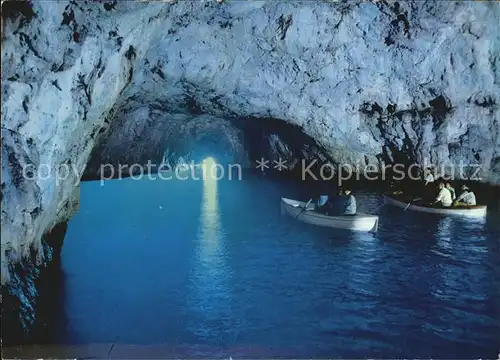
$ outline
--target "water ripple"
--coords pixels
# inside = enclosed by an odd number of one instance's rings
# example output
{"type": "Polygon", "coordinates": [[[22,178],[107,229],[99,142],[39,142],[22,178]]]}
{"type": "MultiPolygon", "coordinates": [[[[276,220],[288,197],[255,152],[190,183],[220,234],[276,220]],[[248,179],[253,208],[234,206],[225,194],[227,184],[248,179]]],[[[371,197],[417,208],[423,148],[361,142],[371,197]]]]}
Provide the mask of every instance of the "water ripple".
{"type": "Polygon", "coordinates": [[[497,356],[500,333],[500,232],[497,219],[473,221],[406,212],[382,205],[382,199],[377,194],[361,193],[357,195],[361,210],[380,214],[379,231],[374,235],[310,226],[280,214],[280,195],[300,193],[294,186],[254,179],[254,183],[220,182],[214,187],[168,183],[169,191],[164,190],[165,184],[147,183],[137,197],[137,208],[118,207],[113,214],[100,206],[103,202],[120,204],[124,195],[107,185],[108,193],[98,192],[89,183],[83,184],[81,211],[71,223],[63,251],[63,271],[67,274],[64,297],[68,327],[73,329],[70,341],[77,343],[105,342],[119,337],[123,342],[145,344],[170,344],[184,348],[186,356],[204,357],[229,356],[366,358],[436,357],[449,358],[492,358],[497,356]],[[159,192],[165,203],[184,203],[182,208],[164,206],[161,215],[157,210],[159,192]],[[145,209],[152,203],[156,212],[145,216],[145,209]]]}

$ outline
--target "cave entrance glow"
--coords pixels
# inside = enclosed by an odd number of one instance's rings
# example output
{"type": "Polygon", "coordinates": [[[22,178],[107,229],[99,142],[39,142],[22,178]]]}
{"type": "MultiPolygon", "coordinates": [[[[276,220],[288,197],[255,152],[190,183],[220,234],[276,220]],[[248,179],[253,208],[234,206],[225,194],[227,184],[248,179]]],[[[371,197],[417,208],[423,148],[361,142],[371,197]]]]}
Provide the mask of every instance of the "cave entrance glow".
{"type": "Polygon", "coordinates": [[[214,182],[214,186],[216,187],[216,183],[215,183],[218,179],[218,168],[221,167],[219,163],[218,165],[216,161],[213,157],[206,157],[202,162],[202,168],[203,174],[204,186],[208,186],[210,183],[214,182]]]}

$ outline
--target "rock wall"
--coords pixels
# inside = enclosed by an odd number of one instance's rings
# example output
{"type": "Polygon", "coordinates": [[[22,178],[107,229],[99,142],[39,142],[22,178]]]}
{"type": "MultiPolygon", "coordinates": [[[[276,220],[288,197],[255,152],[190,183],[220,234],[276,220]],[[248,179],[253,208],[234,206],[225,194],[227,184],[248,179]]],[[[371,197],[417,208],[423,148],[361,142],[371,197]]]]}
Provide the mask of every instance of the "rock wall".
{"type": "MultiPolygon", "coordinates": [[[[482,164],[483,181],[500,184],[500,87],[499,83],[500,5],[494,2],[465,2],[439,1],[387,2],[235,1],[105,2],[71,1],[56,2],[37,1],[31,7],[11,8],[2,19],[2,284],[12,279],[9,266],[35,251],[41,255],[41,235],[71,215],[74,190],[96,145],[105,142],[112,130],[117,138],[129,137],[128,129],[140,128],[147,132],[149,126],[141,116],[131,116],[147,105],[159,114],[194,116],[205,114],[219,118],[278,119],[300,127],[336,162],[374,164],[393,161],[431,161],[436,164],[464,161],[482,164]],[[23,172],[28,164],[36,173],[49,167],[52,176],[36,176],[31,181],[23,172]],[[54,173],[68,168],[74,169],[62,180],[54,173]],[[122,118],[121,126],[112,126],[122,118]]],[[[159,150],[153,140],[145,151],[147,157],[159,150]]],[[[127,153],[118,142],[111,152],[127,153]]]]}

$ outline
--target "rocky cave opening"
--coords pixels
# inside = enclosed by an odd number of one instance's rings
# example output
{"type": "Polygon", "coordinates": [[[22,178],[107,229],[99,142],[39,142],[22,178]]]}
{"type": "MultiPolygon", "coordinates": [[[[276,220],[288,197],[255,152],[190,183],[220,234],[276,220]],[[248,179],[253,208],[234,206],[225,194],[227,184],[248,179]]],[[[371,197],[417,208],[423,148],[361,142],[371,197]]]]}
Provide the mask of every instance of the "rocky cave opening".
{"type": "MultiPolygon", "coordinates": [[[[135,174],[133,168],[135,164],[145,168],[148,163],[159,165],[165,162],[175,165],[194,162],[198,164],[208,157],[216,159],[217,163],[224,165],[236,164],[245,170],[268,176],[284,177],[297,180],[301,175],[300,160],[318,160],[316,168],[325,163],[334,163],[326,150],[299,127],[281,119],[248,117],[221,117],[199,112],[171,113],[165,112],[154,105],[141,104],[136,109],[122,108],[109,122],[109,126],[99,133],[80,181],[91,181],[101,179],[111,180],[117,177],[103,171],[109,165],[116,169],[123,167],[122,179],[135,174]],[[263,159],[269,161],[269,168],[256,170],[257,161],[263,159]],[[283,161],[285,168],[278,170],[273,167],[273,162],[283,161]]],[[[4,321],[9,324],[9,332],[3,334],[3,342],[9,346],[32,341],[43,343],[52,341],[55,335],[51,332],[58,326],[48,314],[53,313],[59,305],[59,297],[62,278],[61,271],[61,251],[66,234],[67,222],[62,222],[42,237],[40,251],[32,249],[30,255],[9,270],[14,276],[12,283],[17,288],[39,289],[26,297],[5,295],[3,309],[15,309],[3,314],[4,321]],[[38,258],[47,262],[41,271],[37,269],[38,258]]],[[[16,255],[7,252],[7,257],[16,255]]]]}
{"type": "MultiPolygon", "coordinates": [[[[382,2],[360,4],[279,2],[175,2],[141,4],[111,1],[97,4],[71,1],[37,2],[2,1],[2,116],[2,234],[2,290],[11,293],[2,304],[2,318],[20,327],[20,335],[35,322],[36,297],[43,304],[53,290],[49,283],[40,287],[39,269],[48,264],[56,267],[66,225],[78,200],[73,194],[72,178],[56,186],[54,181],[25,182],[21,177],[23,166],[44,164],[56,167],[66,164],[85,170],[74,177],[84,180],[99,179],[104,164],[112,167],[182,162],[199,162],[209,156],[224,164],[236,163],[253,170],[258,159],[286,161],[286,176],[297,176],[300,160],[316,159],[321,163],[412,163],[429,159],[437,163],[465,161],[481,163],[485,174],[481,198],[498,203],[500,180],[498,73],[498,51],[486,44],[498,43],[498,13],[482,5],[413,2],[394,5],[382,2]],[[436,28],[448,29],[446,40],[436,28]],[[483,20],[480,24],[464,13],[483,20]]],[[[13,325],[9,334],[2,334],[4,343],[15,333],[13,325]]]]}
{"type": "Polygon", "coordinates": [[[172,169],[181,164],[200,164],[206,157],[212,157],[222,166],[235,165],[246,170],[257,170],[258,161],[268,161],[266,168],[259,169],[261,173],[299,177],[299,166],[301,160],[317,159],[319,166],[327,162],[333,163],[326,150],[299,127],[283,120],[270,118],[234,117],[225,118],[203,113],[163,113],[148,104],[125,114],[118,114],[116,120],[112,121],[109,130],[105,132],[93,150],[81,180],[94,180],[105,176],[106,178],[127,177],[145,169],[153,173],[166,164],[172,169]],[[272,165],[281,160],[285,167],[278,169],[272,165]],[[113,171],[122,168],[121,172],[113,171]]]}

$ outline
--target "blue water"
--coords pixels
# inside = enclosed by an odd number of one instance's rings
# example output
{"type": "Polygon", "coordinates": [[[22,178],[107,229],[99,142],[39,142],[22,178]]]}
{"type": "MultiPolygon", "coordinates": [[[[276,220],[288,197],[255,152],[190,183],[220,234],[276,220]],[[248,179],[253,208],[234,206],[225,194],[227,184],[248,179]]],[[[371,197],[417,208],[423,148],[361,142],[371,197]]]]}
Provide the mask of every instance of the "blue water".
{"type": "Polygon", "coordinates": [[[69,344],[111,344],[164,345],[169,347],[171,356],[179,354],[185,357],[236,356],[330,357],[495,358],[500,350],[500,234],[497,217],[490,217],[485,220],[465,220],[406,212],[385,206],[377,194],[357,193],[358,210],[380,214],[379,231],[376,235],[313,227],[281,214],[279,201],[281,196],[307,198],[307,190],[294,183],[250,177],[242,181],[190,181],[113,180],[100,186],[99,182],[82,183],[80,212],[70,222],[62,252],[63,285],[60,290],[63,307],[59,313],[58,342],[69,344]]]}

